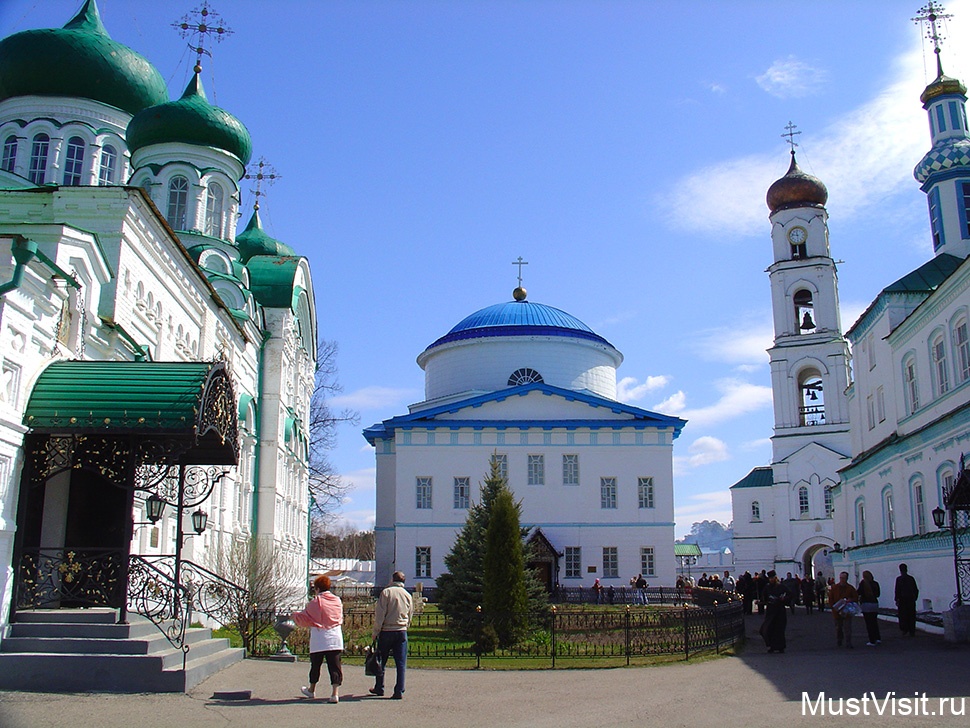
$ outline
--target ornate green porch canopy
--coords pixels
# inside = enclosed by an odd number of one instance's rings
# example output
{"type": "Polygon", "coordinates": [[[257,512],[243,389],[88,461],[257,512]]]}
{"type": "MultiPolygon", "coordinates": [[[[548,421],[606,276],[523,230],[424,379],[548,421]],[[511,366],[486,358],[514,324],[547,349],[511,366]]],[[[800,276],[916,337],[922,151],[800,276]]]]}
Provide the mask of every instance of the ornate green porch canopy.
{"type": "Polygon", "coordinates": [[[189,439],[187,450],[192,461],[214,464],[235,464],[237,460],[237,438],[238,420],[232,384],[223,362],[62,361],[50,365],[40,376],[31,394],[24,416],[24,424],[37,434],[97,433],[103,435],[120,435],[140,433],[147,435],[167,434],[189,439]]]}

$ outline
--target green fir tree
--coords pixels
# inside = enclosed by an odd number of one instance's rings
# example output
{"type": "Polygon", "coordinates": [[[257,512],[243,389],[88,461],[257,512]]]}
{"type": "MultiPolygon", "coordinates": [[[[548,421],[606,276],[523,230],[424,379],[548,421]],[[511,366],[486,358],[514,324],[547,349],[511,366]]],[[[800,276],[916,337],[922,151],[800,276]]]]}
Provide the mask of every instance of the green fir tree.
{"type": "Polygon", "coordinates": [[[518,506],[508,488],[504,488],[496,495],[487,528],[484,561],[483,606],[486,624],[490,624],[495,630],[500,647],[508,647],[516,644],[524,638],[528,629],[529,618],[528,611],[529,604],[518,506]]]}

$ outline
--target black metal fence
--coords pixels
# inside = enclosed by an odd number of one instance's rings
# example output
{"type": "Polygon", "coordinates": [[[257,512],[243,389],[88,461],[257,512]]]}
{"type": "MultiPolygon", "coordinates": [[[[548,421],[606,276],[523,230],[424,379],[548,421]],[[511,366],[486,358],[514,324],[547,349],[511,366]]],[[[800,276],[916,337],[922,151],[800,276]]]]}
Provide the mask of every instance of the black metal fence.
{"type": "MultiPolygon", "coordinates": [[[[413,658],[458,660],[481,666],[482,662],[497,658],[527,658],[548,662],[554,668],[558,661],[612,658],[630,664],[632,659],[665,655],[682,655],[687,659],[701,652],[718,652],[744,641],[744,621],[742,602],[735,600],[715,602],[714,594],[700,596],[695,588],[693,598],[712,596],[707,606],[694,603],[639,605],[629,604],[617,609],[552,607],[542,612],[529,615],[530,629],[527,636],[514,646],[487,651],[473,640],[455,636],[450,619],[437,611],[415,615],[409,630],[409,656],[413,658]]],[[[373,611],[346,610],[344,623],[345,655],[359,655],[371,641],[373,611]]],[[[262,625],[262,639],[252,638],[252,656],[271,656],[283,648],[281,639],[268,637],[275,634],[270,626],[286,614],[273,611],[256,611],[253,616],[252,625],[262,625]]],[[[298,628],[289,635],[285,647],[295,655],[308,655],[308,630],[298,628]]],[[[468,621],[478,620],[483,627],[489,620],[489,615],[477,611],[468,621]]]]}

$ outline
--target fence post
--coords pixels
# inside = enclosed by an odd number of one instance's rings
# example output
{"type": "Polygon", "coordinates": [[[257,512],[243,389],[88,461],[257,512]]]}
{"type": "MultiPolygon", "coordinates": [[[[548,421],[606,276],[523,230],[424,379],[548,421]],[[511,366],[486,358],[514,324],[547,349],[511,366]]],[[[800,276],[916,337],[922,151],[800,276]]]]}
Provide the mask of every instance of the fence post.
{"type": "Polygon", "coordinates": [[[718,626],[718,603],[715,599],[713,608],[714,612],[714,630],[715,646],[716,654],[719,654],[720,638],[718,626]]]}
{"type": "Polygon", "coordinates": [[[630,666],[631,644],[631,606],[628,604],[625,611],[625,621],[626,665],[630,666]]]}
{"type": "Polygon", "coordinates": [[[557,620],[557,608],[555,604],[551,608],[551,638],[552,660],[552,667],[554,670],[556,666],[557,644],[556,634],[557,620]]]}
{"type": "Polygon", "coordinates": [[[684,637],[685,659],[689,660],[690,653],[689,648],[689,639],[688,616],[688,605],[684,602],[683,611],[684,637]]]}
{"type": "Polygon", "coordinates": [[[479,604],[476,608],[476,615],[478,619],[478,636],[479,634],[478,643],[476,646],[476,669],[480,669],[482,649],[482,645],[484,622],[484,617],[482,613],[482,608],[479,604]]]}

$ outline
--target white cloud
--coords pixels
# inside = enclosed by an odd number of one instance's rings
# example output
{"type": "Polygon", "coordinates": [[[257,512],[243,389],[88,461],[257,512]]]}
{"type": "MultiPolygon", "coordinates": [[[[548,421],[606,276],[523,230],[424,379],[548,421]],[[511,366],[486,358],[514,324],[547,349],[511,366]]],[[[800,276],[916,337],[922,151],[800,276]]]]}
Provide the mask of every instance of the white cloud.
{"type": "MultiPolygon", "coordinates": [[[[892,71],[897,79],[868,102],[818,132],[800,137],[799,166],[805,171],[819,177],[829,190],[829,212],[846,215],[869,205],[884,204],[887,196],[912,186],[912,168],[927,149],[925,113],[917,101],[924,84],[920,48],[915,46],[897,60],[892,71]]],[[[657,208],[671,226],[693,232],[727,232],[739,237],[765,234],[765,199],[768,186],[786,172],[786,161],[781,153],[776,151],[722,160],[708,167],[696,170],[670,185],[670,192],[657,198],[657,208]]],[[[783,79],[785,74],[778,72],[777,79],[783,79]]]]}
{"type": "Polygon", "coordinates": [[[362,388],[348,394],[338,395],[329,400],[329,405],[333,408],[360,410],[389,409],[399,406],[412,400],[421,394],[415,390],[407,388],[394,388],[374,385],[362,388]]]}
{"type": "Polygon", "coordinates": [[[751,412],[772,406],[772,389],[768,386],[757,385],[731,378],[727,378],[715,382],[716,388],[723,394],[713,405],[691,409],[686,406],[686,396],[681,390],[654,407],[658,412],[675,415],[686,419],[695,427],[704,427],[731,420],[751,412]]]}
{"type": "Polygon", "coordinates": [[[340,474],[341,479],[348,485],[348,495],[367,493],[374,493],[376,489],[376,467],[372,468],[367,468],[340,474]]]}
{"type": "Polygon", "coordinates": [[[726,460],[730,457],[726,443],[712,436],[702,436],[696,440],[688,447],[689,459],[689,463],[692,467],[696,467],[726,460]]]}
{"type": "Polygon", "coordinates": [[[726,489],[719,491],[700,493],[689,496],[687,504],[675,505],[675,512],[676,532],[678,537],[688,534],[693,523],[705,520],[715,520],[724,524],[729,524],[733,519],[730,491],[726,489]]]}
{"type": "Polygon", "coordinates": [[[768,363],[767,349],[772,345],[774,335],[771,312],[755,313],[741,314],[732,326],[707,329],[695,333],[692,338],[691,349],[703,359],[758,368],[768,363]]]}
{"type": "Polygon", "coordinates": [[[669,382],[670,378],[664,375],[648,376],[643,382],[638,384],[638,380],[633,377],[623,377],[617,384],[617,399],[622,402],[633,402],[638,401],[644,397],[649,392],[665,387],[669,382]]]}
{"type": "Polygon", "coordinates": [[[740,449],[744,451],[753,451],[771,447],[771,439],[766,437],[746,442],[741,444],[740,449]]]}
{"type": "Polygon", "coordinates": [[[760,87],[768,93],[781,99],[794,98],[800,98],[817,93],[827,79],[827,72],[797,59],[793,55],[785,59],[777,60],[762,74],[756,77],[756,81],[760,87]]]}

